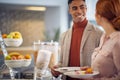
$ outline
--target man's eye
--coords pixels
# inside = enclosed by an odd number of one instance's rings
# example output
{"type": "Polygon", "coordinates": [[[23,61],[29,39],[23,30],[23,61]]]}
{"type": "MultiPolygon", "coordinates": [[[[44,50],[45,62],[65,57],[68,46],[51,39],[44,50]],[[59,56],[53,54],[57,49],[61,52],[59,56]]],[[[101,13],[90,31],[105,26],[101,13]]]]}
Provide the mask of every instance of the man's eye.
{"type": "Polygon", "coordinates": [[[87,7],[85,5],[81,5],[80,8],[81,9],[85,9],[87,7]]]}
{"type": "Polygon", "coordinates": [[[82,6],[81,5],[80,9],[84,9],[86,7],[82,6]]]}
{"type": "Polygon", "coordinates": [[[72,7],[72,10],[77,10],[77,7],[73,6],[75,7],[72,7]]]}

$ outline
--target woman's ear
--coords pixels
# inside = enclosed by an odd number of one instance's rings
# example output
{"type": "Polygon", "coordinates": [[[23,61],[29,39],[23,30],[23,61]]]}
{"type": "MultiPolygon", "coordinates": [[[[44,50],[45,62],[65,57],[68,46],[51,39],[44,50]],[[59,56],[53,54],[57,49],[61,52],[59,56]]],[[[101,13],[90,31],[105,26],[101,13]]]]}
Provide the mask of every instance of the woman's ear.
{"type": "Polygon", "coordinates": [[[96,16],[98,19],[102,18],[102,16],[98,14],[96,14],[96,16]]]}

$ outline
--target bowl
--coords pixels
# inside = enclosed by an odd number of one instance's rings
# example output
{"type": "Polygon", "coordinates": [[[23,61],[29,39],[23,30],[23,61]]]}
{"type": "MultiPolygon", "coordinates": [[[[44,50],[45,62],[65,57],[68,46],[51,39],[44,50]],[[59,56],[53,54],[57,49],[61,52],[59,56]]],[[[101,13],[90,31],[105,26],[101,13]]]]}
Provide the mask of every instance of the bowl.
{"type": "Polygon", "coordinates": [[[23,39],[12,39],[6,38],[5,40],[4,38],[5,45],[8,46],[14,47],[18,47],[23,43],[23,39]]]}
{"type": "Polygon", "coordinates": [[[23,63],[24,67],[28,67],[31,63],[31,59],[25,59],[23,63]]]}
{"type": "Polygon", "coordinates": [[[20,60],[5,60],[5,64],[9,67],[14,68],[27,67],[31,64],[31,59],[24,59],[20,60]]]}

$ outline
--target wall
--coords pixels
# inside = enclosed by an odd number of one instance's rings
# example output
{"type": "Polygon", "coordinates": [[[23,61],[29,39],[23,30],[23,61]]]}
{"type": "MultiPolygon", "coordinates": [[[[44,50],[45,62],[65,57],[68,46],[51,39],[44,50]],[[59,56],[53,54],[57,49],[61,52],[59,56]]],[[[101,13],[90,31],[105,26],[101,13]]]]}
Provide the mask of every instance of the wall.
{"type": "Polygon", "coordinates": [[[43,41],[45,38],[45,33],[44,35],[45,27],[44,18],[45,14],[44,12],[36,11],[30,11],[16,10],[0,9],[0,29],[2,32],[3,33],[7,33],[7,34],[11,32],[12,31],[17,31],[21,32],[21,33],[23,37],[23,41],[24,39],[22,46],[31,46],[33,43],[33,41],[39,40],[43,41]]]}
{"type": "MultiPolygon", "coordinates": [[[[45,6],[59,6],[64,4],[65,2],[65,0],[49,0],[51,1],[45,0],[0,0],[0,3],[13,4],[17,4],[28,5],[32,5],[45,6]]],[[[66,0],[66,1],[67,1],[68,0],[66,0]]]]}
{"type": "MultiPolygon", "coordinates": [[[[68,8],[67,3],[68,0],[0,0],[0,4],[15,4],[19,5],[17,4],[22,5],[26,5],[39,6],[54,7],[59,7],[59,10],[57,14],[59,14],[60,19],[59,20],[60,33],[61,33],[67,30],[68,26],[68,11],[67,6],[68,8]]],[[[53,25],[55,24],[50,24],[53,25]]],[[[50,26],[45,26],[48,27],[50,26]]]]}
{"type": "Polygon", "coordinates": [[[87,18],[90,20],[94,21],[95,19],[95,8],[97,0],[92,1],[94,0],[86,0],[87,8],[87,18]]]}
{"type": "Polygon", "coordinates": [[[61,25],[60,24],[60,7],[48,7],[45,13],[45,22],[46,32],[47,36],[46,34],[47,38],[48,36],[47,40],[51,40],[54,39],[55,35],[57,30],[60,29],[61,25]]]}

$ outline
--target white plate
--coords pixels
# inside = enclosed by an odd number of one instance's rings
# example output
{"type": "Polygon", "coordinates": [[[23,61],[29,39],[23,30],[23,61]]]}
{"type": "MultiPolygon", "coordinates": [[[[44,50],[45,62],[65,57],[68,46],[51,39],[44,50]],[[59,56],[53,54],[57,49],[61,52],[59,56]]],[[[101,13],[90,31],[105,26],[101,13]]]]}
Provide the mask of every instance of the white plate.
{"type": "Polygon", "coordinates": [[[78,74],[74,71],[70,71],[72,72],[67,72],[63,74],[73,78],[78,78],[83,79],[92,78],[94,76],[99,74],[99,72],[97,71],[93,71],[93,73],[91,74],[78,74]]]}
{"type": "Polygon", "coordinates": [[[80,70],[80,67],[60,67],[62,68],[58,68],[54,70],[62,73],[63,73],[71,71],[80,70]]]}

